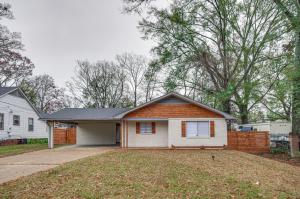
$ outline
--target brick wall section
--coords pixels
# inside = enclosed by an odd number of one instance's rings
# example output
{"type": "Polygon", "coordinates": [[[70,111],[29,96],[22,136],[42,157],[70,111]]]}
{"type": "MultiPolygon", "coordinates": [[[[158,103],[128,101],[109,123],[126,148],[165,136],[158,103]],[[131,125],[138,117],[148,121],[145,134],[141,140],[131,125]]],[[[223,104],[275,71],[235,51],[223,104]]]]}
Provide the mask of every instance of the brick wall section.
{"type": "Polygon", "coordinates": [[[19,144],[19,140],[17,139],[7,139],[9,140],[4,140],[0,142],[0,146],[15,145],[19,144]]]}
{"type": "Polygon", "coordinates": [[[165,104],[155,103],[137,110],[126,115],[125,118],[223,118],[223,116],[221,115],[201,107],[197,106],[193,104],[165,104]]]}
{"type": "Polygon", "coordinates": [[[228,144],[227,148],[230,149],[236,150],[253,153],[266,153],[270,152],[269,136],[269,132],[265,131],[257,132],[256,131],[252,132],[243,132],[231,131],[227,133],[228,140],[228,144]]]}
{"type": "Polygon", "coordinates": [[[63,129],[55,128],[54,131],[54,144],[76,144],[76,129],[74,128],[63,129]]]}

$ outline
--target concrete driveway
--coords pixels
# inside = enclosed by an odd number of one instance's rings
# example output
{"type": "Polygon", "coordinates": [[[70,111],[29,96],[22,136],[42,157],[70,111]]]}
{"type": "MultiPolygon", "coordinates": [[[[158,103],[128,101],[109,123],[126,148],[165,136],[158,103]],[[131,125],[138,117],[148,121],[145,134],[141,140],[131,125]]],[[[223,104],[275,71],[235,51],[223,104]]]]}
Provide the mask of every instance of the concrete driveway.
{"type": "Polygon", "coordinates": [[[22,176],[26,176],[37,172],[50,169],[60,165],[64,163],[80,159],[86,157],[103,153],[113,150],[117,149],[117,147],[91,147],[69,146],[65,146],[67,147],[62,147],[50,150],[50,149],[43,150],[32,152],[22,154],[8,157],[0,158],[0,184],[12,180],[16,179],[22,176]]]}

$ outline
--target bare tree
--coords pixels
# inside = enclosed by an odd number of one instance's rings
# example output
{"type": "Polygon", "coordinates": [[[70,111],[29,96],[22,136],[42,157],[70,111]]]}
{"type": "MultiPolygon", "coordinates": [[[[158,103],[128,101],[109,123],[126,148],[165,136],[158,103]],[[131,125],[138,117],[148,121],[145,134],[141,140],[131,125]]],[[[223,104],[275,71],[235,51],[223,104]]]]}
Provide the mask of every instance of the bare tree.
{"type": "Polygon", "coordinates": [[[102,61],[92,64],[87,61],[78,61],[76,68],[76,76],[72,78],[72,81],[67,83],[67,86],[77,101],[78,100],[85,107],[99,107],[103,108],[112,107],[117,107],[128,106],[129,101],[126,95],[125,90],[127,89],[125,79],[125,75],[123,71],[119,69],[118,65],[112,62],[102,61]]]}
{"type": "Polygon", "coordinates": [[[35,76],[29,79],[23,80],[20,86],[21,88],[32,103],[40,110],[44,112],[50,113],[58,110],[64,107],[64,90],[57,87],[55,84],[53,77],[52,77],[48,75],[38,75],[40,76],[35,76]]]}
{"type": "MultiPolygon", "coordinates": [[[[31,75],[32,75],[32,71],[34,67],[33,63],[26,57],[22,56],[20,52],[23,50],[23,46],[21,42],[21,35],[15,32],[11,32],[4,26],[0,24],[0,86],[9,86],[17,84],[21,82],[21,80],[31,75]]],[[[9,19],[13,19],[13,15],[9,4],[0,3],[0,21],[4,18],[9,19]]]]}
{"type": "Polygon", "coordinates": [[[151,101],[155,96],[158,91],[159,93],[159,86],[160,84],[158,80],[159,80],[159,76],[158,75],[159,69],[155,62],[153,62],[149,64],[145,73],[144,79],[142,83],[142,89],[144,93],[145,100],[143,101],[146,102],[151,101]]]}
{"type": "Polygon", "coordinates": [[[140,96],[142,92],[141,90],[142,84],[145,79],[145,73],[146,75],[148,65],[145,57],[140,55],[136,55],[131,53],[125,53],[121,55],[117,55],[116,58],[119,64],[121,69],[125,72],[127,78],[126,78],[130,86],[132,95],[133,97],[133,103],[134,107],[136,107],[138,103],[138,99],[142,96],[140,96]]]}

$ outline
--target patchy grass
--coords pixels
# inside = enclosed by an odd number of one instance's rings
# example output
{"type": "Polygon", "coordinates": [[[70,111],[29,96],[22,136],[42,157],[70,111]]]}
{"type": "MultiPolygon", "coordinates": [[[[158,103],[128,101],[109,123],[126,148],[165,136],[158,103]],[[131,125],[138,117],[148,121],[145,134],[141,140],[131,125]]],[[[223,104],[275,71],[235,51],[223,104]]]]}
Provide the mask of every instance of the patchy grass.
{"type": "Polygon", "coordinates": [[[120,150],[68,163],[48,171],[41,172],[18,180],[6,183],[0,186],[0,197],[3,198],[296,198],[300,197],[300,168],[261,157],[240,152],[233,151],[209,150],[174,150],[120,150]],[[212,161],[212,155],[216,157],[212,161]]]}
{"type": "Polygon", "coordinates": [[[0,158],[3,157],[15,155],[24,153],[29,152],[45,149],[49,146],[45,143],[42,144],[22,144],[16,145],[0,146],[0,158]]]}
{"type": "MultiPolygon", "coordinates": [[[[0,158],[9,156],[16,155],[24,153],[36,151],[44,149],[48,149],[48,144],[46,143],[38,143],[36,144],[20,144],[16,145],[0,146],[0,158]]],[[[59,145],[54,145],[54,148],[57,148],[65,146],[70,146],[67,144],[61,144],[59,145]]]]}

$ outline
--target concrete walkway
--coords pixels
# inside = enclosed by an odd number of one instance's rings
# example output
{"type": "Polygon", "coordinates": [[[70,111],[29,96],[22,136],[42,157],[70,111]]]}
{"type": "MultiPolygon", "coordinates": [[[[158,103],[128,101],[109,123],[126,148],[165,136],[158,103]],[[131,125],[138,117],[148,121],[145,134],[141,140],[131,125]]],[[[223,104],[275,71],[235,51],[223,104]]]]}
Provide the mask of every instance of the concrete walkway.
{"type": "Polygon", "coordinates": [[[37,172],[50,169],[60,165],[64,163],[76,160],[86,157],[103,153],[116,149],[118,147],[89,147],[69,146],[65,146],[67,147],[62,147],[50,150],[50,149],[43,150],[32,152],[22,154],[8,157],[0,158],[0,184],[12,180],[16,179],[22,176],[26,176],[37,172]]]}

